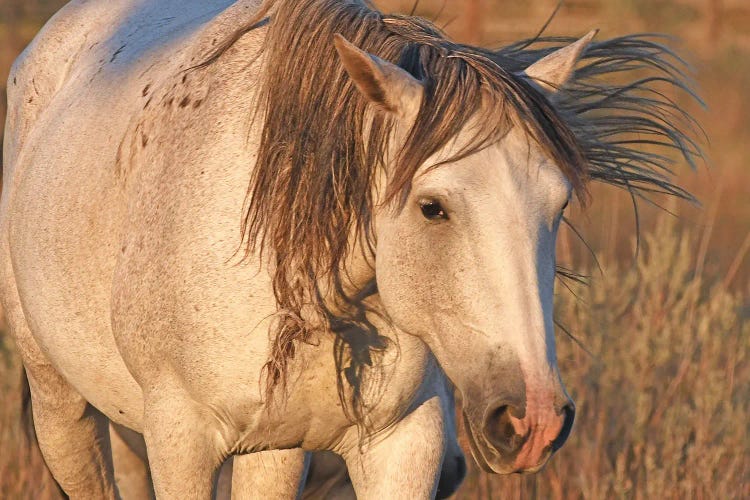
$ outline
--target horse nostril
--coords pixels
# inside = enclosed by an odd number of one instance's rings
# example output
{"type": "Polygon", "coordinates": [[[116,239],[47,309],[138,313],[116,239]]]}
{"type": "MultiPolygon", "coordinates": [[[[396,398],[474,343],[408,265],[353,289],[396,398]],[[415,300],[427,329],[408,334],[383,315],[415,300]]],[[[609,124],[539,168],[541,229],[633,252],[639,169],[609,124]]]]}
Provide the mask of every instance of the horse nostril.
{"type": "Polygon", "coordinates": [[[575,408],[572,403],[568,403],[563,409],[564,417],[563,425],[560,432],[551,445],[554,452],[561,448],[567,439],[572,429],[575,415],[575,408]]]}
{"type": "Polygon", "coordinates": [[[520,450],[527,439],[529,435],[519,435],[514,426],[511,417],[519,413],[515,407],[508,405],[502,405],[488,413],[485,423],[485,435],[492,445],[500,451],[508,454],[512,454],[520,450]]]}

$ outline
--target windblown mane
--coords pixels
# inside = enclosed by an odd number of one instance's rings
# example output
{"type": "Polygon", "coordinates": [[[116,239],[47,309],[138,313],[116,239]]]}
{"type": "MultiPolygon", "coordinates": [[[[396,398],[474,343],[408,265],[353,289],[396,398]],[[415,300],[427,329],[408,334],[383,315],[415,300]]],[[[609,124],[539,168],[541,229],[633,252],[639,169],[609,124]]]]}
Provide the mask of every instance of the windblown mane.
{"type": "Polygon", "coordinates": [[[360,48],[396,64],[424,82],[425,95],[415,123],[392,166],[386,194],[387,201],[398,203],[409,189],[415,170],[477,117],[485,125],[458,155],[463,158],[500,139],[513,126],[521,127],[553,159],[572,184],[580,200],[585,198],[588,179],[623,187],[636,196],[656,190],[688,199],[689,195],[669,181],[670,156],[653,148],[674,149],[691,163],[699,151],[690,136],[692,119],[653,86],[662,82],[686,90],[680,61],[668,50],[644,37],[632,36],[592,44],[570,84],[561,89],[554,106],[518,73],[542,56],[572,41],[564,38],[534,39],[494,51],[455,43],[427,21],[414,17],[381,14],[364,0],[268,0],[253,21],[239,28],[225,43],[215,57],[249,31],[269,20],[264,47],[265,66],[258,103],[263,129],[242,229],[248,252],[268,250],[275,262],[274,289],[281,315],[267,368],[269,392],[281,381],[299,342],[306,342],[315,328],[331,329],[336,336],[335,351],[341,401],[358,423],[366,417],[358,384],[374,353],[386,345],[370,322],[363,300],[368,291],[350,291],[344,264],[356,249],[353,236],[359,235],[361,245],[372,250],[373,179],[383,162],[395,124],[386,116],[367,112],[368,103],[346,74],[332,43],[337,32],[360,48]],[[630,76],[631,80],[618,86],[601,79],[612,74],[630,76]],[[656,76],[632,79],[642,69],[651,69],[656,76]]]}

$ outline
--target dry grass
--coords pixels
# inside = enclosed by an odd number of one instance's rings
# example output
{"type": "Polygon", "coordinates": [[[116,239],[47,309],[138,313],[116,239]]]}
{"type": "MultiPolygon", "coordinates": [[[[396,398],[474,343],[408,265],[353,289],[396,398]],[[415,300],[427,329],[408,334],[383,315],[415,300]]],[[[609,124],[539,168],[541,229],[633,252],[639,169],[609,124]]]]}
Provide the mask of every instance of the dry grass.
{"type": "Polygon", "coordinates": [[[677,228],[676,220],[663,216],[654,231],[645,237],[638,265],[627,268],[602,260],[608,271],[603,275],[595,274],[589,286],[569,284],[578,298],[567,292],[557,293],[557,317],[592,353],[588,354],[562,333],[558,351],[563,378],[577,405],[577,417],[572,437],[544,471],[535,476],[509,478],[493,477],[473,471],[458,498],[711,498],[750,498],[750,358],[750,319],[740,296],[727,290],[718,279],[696,276],[693,250],[701,238],[677,228]]]}
{"type": "MultiPolygon", "coordinates": [[[[750,139],[750,108],[746,97],[750,82],[750,6],[743,0],[568,0],[549,32],[578,35],[598,26],[606,37],[633,31],[656,30],[679,35],[696,63],[698,84],[710,110],[698,114],[711,139],[711,167],[694,175],[684,168],[679,179],[703,201],[703,209],[673,204],[668,205],[680,218],[672,218],[645,206],[641,213],[644,236],[638,261],[633,265],[633,222],[628,198],[610,191],[594,191],[594,205],[585,213],[572,216],[597,254],[605,272],[601,276],[583,247],[570,232],[561,234],[559,249],[561,265],[592,270],[591,287],[569,284],[579,299],[558,286],[557,318],[591,351],[591,356],[560,332],[559,354],[564,380],[578,406],[577,422],[570,440],[545,470],[536,476],[501,478],[472,470],[458,498],[750,498],[750,258],[750,170],[745,167],[750,139]]],[[[17,424],[19,367],[8,338],[0,331],[0,498],[57,498],[38,453],[25,451],[17,424]]],[[[541,25],[558,0],[480,0],[477,12],[470,13],[474,1],[421,0],[417,13],[449,23],[448,30],[462,38],[490,44],[531,35],[541,25]],[[466,17],[484,21],[481,26],[466,26],[466,17]]],[[[3,82],[11,61],[50,13],[63,2],[56,0],[0,0],[0,78],[3,82]]],[[[409,11],[414,0],[383,0],[375,2],[387,10],[409,11]]]]}

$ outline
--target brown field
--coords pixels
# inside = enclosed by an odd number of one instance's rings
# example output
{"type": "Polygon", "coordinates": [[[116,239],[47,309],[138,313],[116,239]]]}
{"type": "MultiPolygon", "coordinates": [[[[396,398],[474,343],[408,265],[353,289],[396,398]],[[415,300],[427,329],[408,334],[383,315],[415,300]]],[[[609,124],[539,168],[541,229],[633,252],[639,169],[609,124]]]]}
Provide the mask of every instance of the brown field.
{"type": "MultiPolygon", "coordinates": [[[[570,231],[560,234],[559,264],[591,275],[589,287],[568,282],[573,294],[558,286],[557,318],[577,338],[576,342],[559,330],[559,359],[564,380],[579,409],[572,437],[545,470],[534,476],[497,477],[472,469],[457,498],[750,498],[750,251],[750,169],[746,165],[750,135],[750,103],[745,96],[750,85],[750,3],[745,0],[568,0],[548,29],[549,34],[579,35],[598,27],[602,38],[632,32],[663,32],[679,37],[673,42],[693,63],[697,88],[709,107],[705,111],[683,100],[700,121],[711,141],[706,146],[708,162],[696,172],[679,165],[678,180],[701,200],[702,207],[660,199],[675,217],[650,206],[641,205],[641,253],[634,262],[635,232],[630,199],[612,190],[594,189],[592,205],[584,212],[574,211],[572,218],[601,263],[601,273],[585,248],[570,231]]],[[[534,35],[554,8],[557,0],[421,0],[415,12],[435,20],[457,38],[490,46],[534,35]]],[[[0,333],[0,499],[57,498],[38,452],[24,450],[18,423],[19,362],[4,328],[0,333]]],[[[64,1],[0,0],[0,81],[4,82],[11,62],[44,22],[64,1]]],[[[411,11],[413,0],[376,0],[383,10],[411,11]]],[[[4,119],[4,85],[0,105],[0,124],[4,119]]]]}

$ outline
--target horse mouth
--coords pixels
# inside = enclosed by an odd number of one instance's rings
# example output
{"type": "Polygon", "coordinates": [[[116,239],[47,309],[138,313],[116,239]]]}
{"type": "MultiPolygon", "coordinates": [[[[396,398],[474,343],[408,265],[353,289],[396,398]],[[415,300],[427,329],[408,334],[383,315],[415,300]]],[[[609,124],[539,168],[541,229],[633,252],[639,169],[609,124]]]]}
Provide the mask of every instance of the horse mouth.
{"type": "Polygon", "coordinates": [[[462,412],[464,423],[464,425],[470,446],[471,452],[474,459],[478,466],[484,471],[490,473],[498,473],[489,464],[477,443],[472,426],[465,412],[462,412]]]}
{"type": "MultiPolygon", "coordinates": [[[[485,447],[480,446],[475,435],[471,424],[465,412],[461,412],[464,420],[464,425],[470,446],[471,452],[474,459],[477,464],[483,471],[494,474],[510,474],[515,473],[523,475],[536,473],[545,467],[553,452],[551,447],[547,450],[539,464],[533,467],[525,469],[517,469],[512,466],[508,467],[501,466],[497,468],[493,467],[487,459],[484,454],[485,447]]],[[[498,456],[498,463],[502,461],[498,456]]]]}

